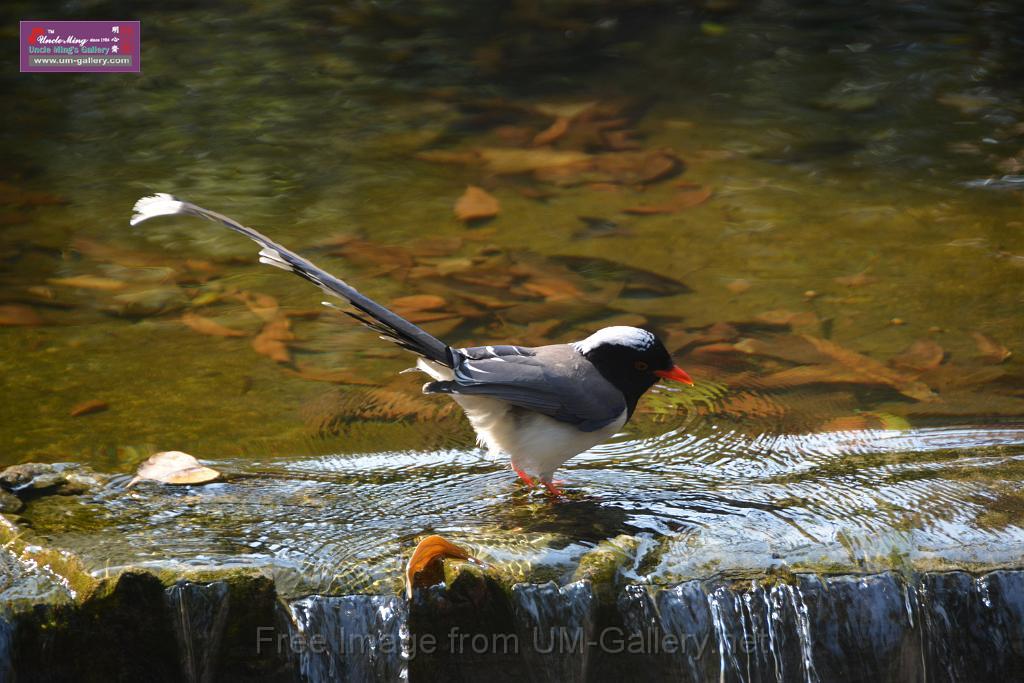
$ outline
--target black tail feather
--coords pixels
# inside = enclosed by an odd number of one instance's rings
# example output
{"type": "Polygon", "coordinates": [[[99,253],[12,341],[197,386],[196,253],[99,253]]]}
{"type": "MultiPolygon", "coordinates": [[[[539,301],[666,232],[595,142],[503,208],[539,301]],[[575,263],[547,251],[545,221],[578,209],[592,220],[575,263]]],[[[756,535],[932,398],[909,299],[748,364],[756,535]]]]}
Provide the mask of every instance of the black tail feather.
{"type": "Polygon", "coordinates": [[[450,347],[409,321],[360,293],[353,287],[256,231],[241,224],[228,217],[165,194],[140,199],[136,204],[131,224],[135,225],[156,216],[181,214],[194,215],[223,225],[250,238],[261,246],[260,261],[291,272],[318,286],[327,293],[344,299],[364,315],[345,311],[349,315],[380,334],[384,338],[428,359],[449,367],[453,364],[450,347]]]}

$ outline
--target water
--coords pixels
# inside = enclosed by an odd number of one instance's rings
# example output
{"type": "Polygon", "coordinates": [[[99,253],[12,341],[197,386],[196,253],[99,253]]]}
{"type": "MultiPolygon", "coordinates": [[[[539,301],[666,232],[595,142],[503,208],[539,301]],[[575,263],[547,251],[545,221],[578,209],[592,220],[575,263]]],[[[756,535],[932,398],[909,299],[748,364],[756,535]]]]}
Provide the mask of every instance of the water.
{"type": "Polygon", "coordinates": [[[289,603],[294,630],[292,642],[297,642],[298,669],[303,680],[315,683],[340,680],[352,682],[365,681],[394,681],[407,680],[408,638],[406,607],[403,601],[394,597],[354,595],[339,597],[310,596],[289,603]]]}
{"type": "Polygon", "coordinates": [[[190,683],[205,683],[215,680],[216,668],[221,642],[229,608],[229,586],[221,581],[205,584],[183,583],[167,588],[166,599],[174,621],[178,650],[181,655],[182,678],[190,683]]]}
{"type": "MultiPolygon", "coordinates": [[[[17,107],[3,111],[0,305],[26,325],[0,328],[3,463],[76,461],[122,476],[90,496],[36,498],[21,517],[39,541],[76,551],[96,573],[127,564],[263,567],[272,572],[283,595],[397,592],[404,559],[422,534],[441,533],[522,580],[570,583],[580,559],[606,541],[627,538],[616,582],[665,585],[722,572],[751,570],[866,571],[1017,565],[1024,542],[1020,484],[1024,442],[1021,267],[1024,256],[1017,163],[1021,145],[1020,10],[1012,3],[904,3],[892,8],[764,1],[728,11],[662,4],[628,15],[604,4],[559,9],[553,26],[527,17],[465,17],[457,7],[342,10],[316,4],[295,8],[242,3],[229,21],[200,9],[148,10],[142,76],[3,76],[17,107]],[[264,230],[384,301],[419,292],[441,296],[444,317],[423,323],[452,343],[566,341],[609,323],[645,324],[661,332],[698,387],[655,389],[620,436],[566,464],[568,499],[556,504],[522,489],[507,469],[478,450],[464,421],[446,402],[418,395],[420,379],[396,373],[412,361],[339,316],[315,314],[321,293],[256,261],[252,244],[206,224],[168,219],[131,232],[126,223],[134,199],[153,191],[172,191],[264,230]],[[556,153],[590,154],[588,176],[508,172],[508,148],[538,164],[531,140],[564,113],[595,102],[602,113],[554,142],[556,153]],[[201,488],[122,487],[151,452],[184,449],[228,474],[228,482],[201,488]],[[251,345],[265,321],[250,309],[256,296],[273,297],[292,322],[288,363],[277,363],[251,345]],[[464,226],[451,210],[467,184],[481,185],[501,201],[500,215],[488,224],[464,226]],[[637,145],[636,156],[671,148],[682,174],[646,181],[611,148],[637,145]],[[679,182],[711,188],[708,200],[670,213],[640,214],[624,210],[664,205],[697,191],[679,182]],[[208,336],[181,322],[185,313],[209,318],[243,336],[208,336]],[[72,408],[89,399],[104,401],[106,410],[71,418],[72,408]],[[482,164],[437,162],[474,149],[482,164]],[[216,26],[215,46],[195,26],[216,26]]],[[[720,602],[721,618],[765,630],[779,626],[765,611],[799,621],[800,601],[770,592],[749,603],[720,602]]],[[[825,675],[786,661],[787,676],[825,675]]],[[[777,663],[758,659],[749,666],[774,672],[777,663]]],[[[797,629],[786,646],[805,652],[797,629]]]]}

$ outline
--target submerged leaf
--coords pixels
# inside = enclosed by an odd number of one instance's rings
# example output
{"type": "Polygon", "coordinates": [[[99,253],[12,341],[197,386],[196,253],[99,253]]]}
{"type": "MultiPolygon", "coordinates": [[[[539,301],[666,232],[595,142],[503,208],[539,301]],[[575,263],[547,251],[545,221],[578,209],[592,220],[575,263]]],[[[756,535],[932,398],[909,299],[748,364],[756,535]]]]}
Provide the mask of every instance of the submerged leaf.
{"type": "Polygon", "coordinates": [[[221,478],[221,473],[214,469],[204,466],[194,457],[186,453],[178,451],[169,451],[155,454],[145,461],[139,468],[135,477],[128,483],[129,487],[141,480],[148,480],[177,485],[200,484],[212,482],[221,478]]]}
{"type": "Polygon", "coordinates": [[[244,337],[247,333],[243,331],[227,327],[208,318],[192,313],[184,313],[181,318],[181,322],[192,330],[204,335],[222,337],[244,337]]]}
{"type": "Polygon", "coordinates": [[[456,203],[454,209],[456,216],[461,220],[467,222],[491,218],[497,215],[500,210],[500,205],[497,199],[481,188],[470,185],[456,203]]]}
{"type": "Polygon", "coordinates": [[[991,337],[980,332],[972,332],[970,336],[975,340],[977,347],[982,359],[986,362],[992,364],[1000,364],[1009,358],[1013,354],[1008,348],[991,337]]]}
{"type": "Polygon", "coordinates": [[[104,411],[109,408],[109,404],[105,401],[97,399],[91,399],[78,404],[71,408],[69,412],[69,416],[76,417],[104,411]]]}
{"type": "Polygon", "coordinates": [[[76,288],[103,291],[116,291],[124,288],[127,284],[121,280],[91,275],[76,276],[61,278],[52,278],[47,281],[51,284],[76,288]]]}
{"type": "Polygon", "coordinates": [[[895,368],[916,372],[924,372],[936,368],[941,364],[945,354],[941,346],[929,339],[922,339],[916,341],[904,351],[890,359],[889,364],[895,368]]]}
{"type": "Polygon", "coordinates": [[[290,322],[286,317],[280,316],[266,323],[261,330],[252,340],[251,345],[258,353],[280,363],[288,363],[291,359],[289,351],[285,342],[294,340],[294,336],[290,330],[290,322]]]}
{"type": "Polygon", "coordinates": [[[638,205],[625,208],[622,212],[638,215],[669,214],[697,206],[707,201],[713,195],[709,187],[699,187],[680,191],[664,202],[653,204],[638,205]]]}
{"type": "Polygon", "coordinates": [[[44,324],[44,320],[32,307],[21,304],[4,304],[0,306],[0,326],[36,326],[44,324]]]}

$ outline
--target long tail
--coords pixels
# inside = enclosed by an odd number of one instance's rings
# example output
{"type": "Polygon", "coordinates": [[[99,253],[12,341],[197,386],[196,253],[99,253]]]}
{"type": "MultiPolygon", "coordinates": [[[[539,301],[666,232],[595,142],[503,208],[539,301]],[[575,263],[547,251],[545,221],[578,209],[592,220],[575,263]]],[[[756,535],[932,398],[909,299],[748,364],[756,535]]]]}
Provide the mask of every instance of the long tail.
{"type": "Polygon", "coordinates": [[[258,232],[239,223],[228,217],[164,193],[142,198],[136,202],[130,224],[134,226],[155,217],[181,214],[194,215],[223,225],[248,237],[260,245],[260,262],[292,272],[320,287],[325,292],[346,300],[363,315],[345,310],[344,312],[379,333],[381,337],[437,363],[451,367],[453,362],[450,347],[412,323],[360,293],[356,289],[258,232]]]}

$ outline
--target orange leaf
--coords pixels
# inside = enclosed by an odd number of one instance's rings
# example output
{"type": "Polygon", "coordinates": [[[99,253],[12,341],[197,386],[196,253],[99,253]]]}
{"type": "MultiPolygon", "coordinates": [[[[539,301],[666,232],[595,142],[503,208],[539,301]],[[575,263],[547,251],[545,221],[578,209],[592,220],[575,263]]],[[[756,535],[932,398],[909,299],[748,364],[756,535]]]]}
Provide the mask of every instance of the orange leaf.
{"type": "Polygon", "coordinates": [[[245,332],[227,327],[208,318],[192,313],[184,313],[181,318],[181,322],[191,329],[201,334],[212,336],[225,337],[241,337],[246,336],[245,332]]]}
{"type": "Polygon", "coordinates": [[[443,559],[448,558],[466,560],[479,564],[481,563],[471,556],[468,551],[450,542],[438,535],[431,535],[420,541],[409,560],[406,569],[406,593],[408,598],[412,598],[413,588],[434,585],[443,580],[443,559]]]}
{"type": "Polygon", "coordinates": [[[500,206],[498,200],[481,188],[474,186],[468,186],[465,192],[457,201],[454,208],[456,216],[463,221],[471,221],[494,217],[500,212],[500,206]]]}
{"type": "Polygon", "coordinates": [[[979,332],[972,332],[971,335],[975,341],[982,358],[982,359],[991,364],[998,364],[1003,362],[1011,356],[1012,352],[1006,347],[989,336],[979,332]]]}
{"type": "Polygon", "coordinates": [[[702,187],[692,190],[685,190],[677,193],[668,200],[659,204],[641,205],[625,208],[622,212],[639,215],[669,214],[697,206],[707,201],[712,195],[710,188],[702,187]]]}
{"type": "Polygon", "coordinates": [[[15,304],[0,305],[0,326],[35,326],[44,324],[44,320],[36,313],[34,309],[26,305],[15,304]]]}
{"type": "Polygon", "coordinates": [[[91,399],[78,404],[71,408],[69,415],[74,417],[91,414],[104,411],[108,409],[109,405],[106,401],[95,399],[91,399]]]}

